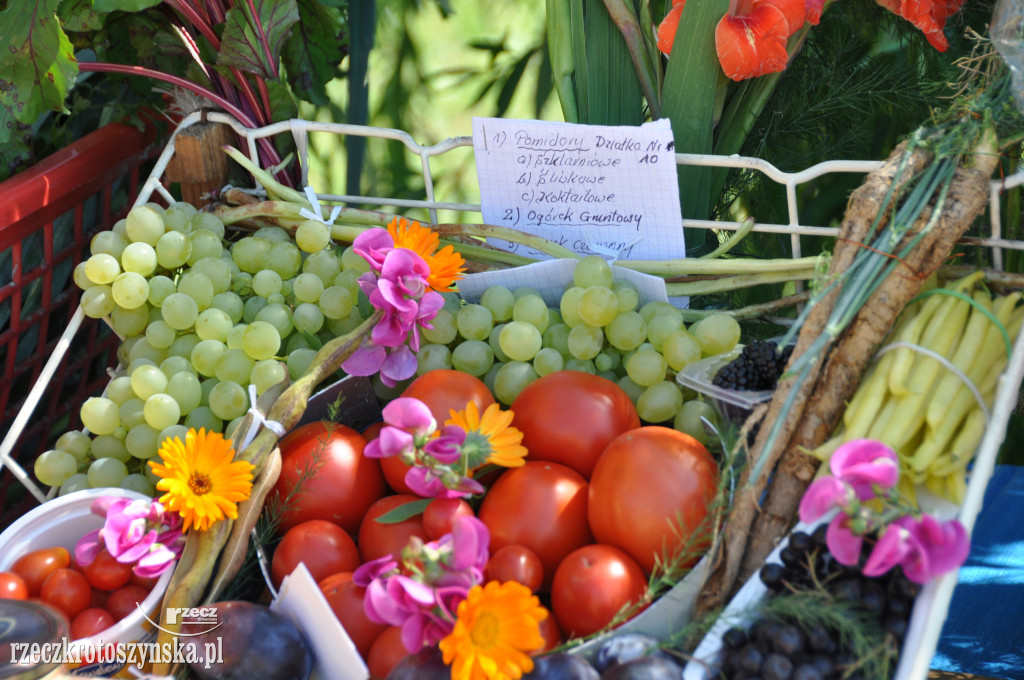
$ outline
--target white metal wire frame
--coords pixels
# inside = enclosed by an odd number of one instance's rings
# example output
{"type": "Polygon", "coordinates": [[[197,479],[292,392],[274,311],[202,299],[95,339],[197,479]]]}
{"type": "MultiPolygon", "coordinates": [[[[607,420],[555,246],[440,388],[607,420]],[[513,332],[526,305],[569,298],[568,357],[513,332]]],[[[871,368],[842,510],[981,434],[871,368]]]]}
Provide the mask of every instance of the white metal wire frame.
{"type": "MultiPolygon", "coordinates": [[[[420,159],[425,199],[415,200],[317,193],[324,203],[347,203],[427,210],[432,223],[437,223],[437,211],[480,212],[479,204],[438,201],[436,195],[430,160],[460,147],[472,147],[471,136],[452,137],[434,145],[422,145],[401,130],[298,120],[287,121],[254,130],[246,128],[231,117],[220,113],[194,113],[184,119],[163,151],[134,204],[149,202],[155,193],[168,202],[177,200],[165,187],[164,171],[174,153],[176,137],[181,131],[205,120],[227,124],[246,142],[246,153],[257,163],[257,140],[289,133],[294,139],[300,159],[303,184],[307,183],[309,136],[313,132],[384,139],[398,142],[420,159]]],[[[787,189],[788,224],[757,224],[753,231],[791,235],[792,257],[801,257],[800,235],[835,236],[839,228],[801,224],[797,202],[797,186],[830,173],[868,173],[881,165],[881,161],[838,160],[821,163],[799,172],[783,172],[763,160],[749,157],[675,154],[678,165],[755,169],[787,189]]],[[[1024,378],[1024,333],[1014,345],[1013,354],[999,384],[989,426],[979,447],[967,493],[959,518],[970,532],[981,506],[984,491],[991,474],[1024,378]]],[[[916,654],[903,656],[895,680],[925,680],[957,579],[956,574],[949,574],[927,585],[918,604],[907,635],[908,649],[916,649],[916,654]],[[919,611],[923,602],[928,602],[928,611],[919,611]]],[[[70,346],[84,318],[80,307],[66,328],[0,446],[0,470],[5,466],[42,503],[47,497],[10,454],[70,346]]],[[[991,248],[994,267],[1003,268],[1003,249],[1024,250],[1024,242],[1002,237],[999,193],[1024,184],[1024,170],[1004,179],[990,182],[990,235],[969,240],[969,244],[991,248]]],[[[684,215],[684,227],[735,231],[740,225],[736,222],[686,219],[684,215]]]]}

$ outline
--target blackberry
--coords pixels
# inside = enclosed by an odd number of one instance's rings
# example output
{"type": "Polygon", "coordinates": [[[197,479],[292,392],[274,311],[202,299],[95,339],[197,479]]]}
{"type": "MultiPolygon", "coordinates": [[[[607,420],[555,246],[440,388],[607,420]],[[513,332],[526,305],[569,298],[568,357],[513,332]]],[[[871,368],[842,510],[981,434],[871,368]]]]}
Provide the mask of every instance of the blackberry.
{"type": "Polygon", "coordinates": [[[786,365],[792,352],[792,346],[788,346],[780,352],[774,342],[756,339],[745,346],[734,360],[722,367],[712,379],[712,384],[721,388],[748,391],[758,391],[773,390],[786,365]]]}

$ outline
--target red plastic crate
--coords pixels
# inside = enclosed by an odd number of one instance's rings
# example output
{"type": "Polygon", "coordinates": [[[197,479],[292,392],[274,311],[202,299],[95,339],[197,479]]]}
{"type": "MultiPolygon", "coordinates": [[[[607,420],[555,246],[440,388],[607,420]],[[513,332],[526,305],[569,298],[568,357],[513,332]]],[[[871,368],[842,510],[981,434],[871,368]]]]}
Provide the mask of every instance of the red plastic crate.
{"type": "MultiPolygon", "coordinates": [[[[88,255],[92,235],[111,226],[125,212],[138,192],[140,167],[159,152],[155,132],[117,123],[104,126],[14,177],[0,183],[0,366],[0,439],[4,436],[76,309],[80,292],[72,281],[72,268],[88,255]]],[[[105,369],[116,365],[117,337],[100,321],[87,318],[67,355],[11,453],[29,471],[34,457],[46,449],[61,432],[78,427],[78,407],[90,395],[100,393],[109,379],[105,369]]],[[[0,475],[0,506],[5,521],[16,515],[25,495],[22,487],[5,468],[0,475]]]]}

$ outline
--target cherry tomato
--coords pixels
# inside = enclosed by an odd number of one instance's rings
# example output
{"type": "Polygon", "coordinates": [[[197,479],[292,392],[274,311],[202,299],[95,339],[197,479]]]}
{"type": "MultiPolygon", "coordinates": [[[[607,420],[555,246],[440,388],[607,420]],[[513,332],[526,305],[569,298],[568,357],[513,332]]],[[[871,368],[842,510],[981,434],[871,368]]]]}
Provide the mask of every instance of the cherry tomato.
{"type": "Polygon", "coordinates": [[[132,575],[132,565],[120,563],[107,551],[106,547],[102,547],[100,551],[91,563],[82,567],[82,572],[93,588],[104,591],[112,591],[123,586],[128,583],[132,575]]]}
{"type": "Polygon", "coordinates": [[[371,647],[366,659],[370,677],[379,679],[387,677],[391,670],[396,665],[410,653],[403,645],[401,639],[401,628],[396,626],[388,626],[377,638],[371,647]]]}
{"type": "MultiPolygon", "coordinates": [[[[590,484],[588,514],[591,528],[598,542],[616,546],[634,558],[648,574],[654,568],[655,556],[666,550],[671,557],[689,543],[696,554],[706,547],[707,537],[697,542],[689,540],[707,516],[708,506],[716,492],[718,471],[715,462],[703,445],[688,435],[662,426],[647,426],[622,435],[609,444],[597,465],[590,484]]],[[[700,555],[694,554],[689,562],[694,563],[700,555]]]]}
{"type": "Polygon", "coordinates": [[[29,592],[28,587],[24,580],[19,575],[12,572],[0,572],[0,599],[7,599],[26,600],[29,596],[29,592]]]}
{"type": "Polygon", "coordinates": [[[488,561],[484,571],[484,581],[496,580],[500,582],[515,581],[527,586],[533,592],[538,592],[544,580],[544,572],[543,565],[539,557],[530,549],[521,545],[506,545],[493,553],[488,561]]]}
{"type": "Polygon", "coordinates": [[[411,537],[415,536],[425,541],[428,540],[422,521],[422,514],[412,516],[400,522],[385,524],[375,520],[391,510],[410,502],[423,500],[416,495],[398,494],[383,498],[373,504],[367,512],[360,527],[358,539],[359,551],[364,563],[389,554],[399,557],[411,537]]]}
{"type": "Polygon", "coordinates": [[[549,610],[548,616],[540,622],[540,631],[544,642],[542,646],[537,649],[530,652],[531,657],[550,652],[563,643],[563,637],[556,618],[549,610]]]}
{"type": "Polygon", "coordinates": [[[79,613],[90,605],[92,594],[91,586],[83,575],[69,568],[61,568],[52,572],[45,580],[40,591],[40,597],[42,601],[62,611],[69,619],[73,619],[79,613]]]}
{"type": "Polygon", "coordinates": [[[72,619],[70,623],[70,635],[73,640],[91,637],[113,626],[116,622],[111,614],[102,608],[89,607],[85,609],[72,619]]]}
{"type": "Polygon", "coordinates": [[[477,515],[490,531],[490,550],[492,555],[506,545],[518,544],[527,547],[539,557],[543,566],[544,578],[543,590],[549,586],[558,563],[573,550],[593,542],[593,538],[587,522],[587,482],[572,469],[556,463],[528,460],[523,466],[506,470],[485,495],[477,515]]]}
{"type": "Polygon", "coordinates": [[[354,571],[360,564],[359,553],[354,542],[349,534],[339,526],[325,520],[309,520],[287,531],[275,550],[271,565],[272,579],[274,586],[279,587],[284,577],[291,573],[300,562],[304,563],[315,581],[319,581],[337,572],[354,571]]]}
{"type": "Polygon", "coordinates": [[[106,603],[111,592],[99,590],[93,588],[89,606],[89,608],[106,608],[106,603]]]}
{"type": "Polygon", "coordinates": [[[475,516],[472,507],[463,498],[436,498],[425,507],[422,517],[423,528],[429,540],[437,540],[452,531],[455,518],[462,516],[475,516]]]}
{"type": "Polygon", "coordinates": [[[112,592],[111,592],[106,602],[105,608],[117,622],[138,611],[138,604],[141,604],[150,593],[139,586],[131,585],[126,585],[112,592]]]}
{"type": "Polygon", "coordinates": [[[318,519],[332,521],[354,535],[365,512],[373,502],[385,495],[386,487],[379,460],[363,456],[365,440],[357,431],[344,425],[316,422],[298,428],[286,436],[280,443],[282,455],[282,471],[272,493],[282,502],[288,500],[281,514],[281,532],[286,531],[307,520],[318,519]]]}
{"type": "Polygon", "coordinates": [[[17,559],[9,570],[21,577],[28,588],[30,596],[38,596],[41,591],[42,585],[48,576],[58,569],[70,567],[71,561],[70,553],[63,547],[53,547],[33,551],[17,559]]]}
{"type": "Polygon", "coordinates": [[[464,411],[471,400],[475,402],[481,414],[491,404],[495,403],[494,398],[484,382],[475,376],[454,369],[434,369],[416,378],[403,392],[401,396],[417,398],[425,403],[430,409],[439,427],[449,419],[451,410],[464,411]]]}
{"type": "Polygon", "coordinates": [[[129,579],[130,584],[138,586],[148,591],[153,589],[161,577],[160,576],[148,577],[144,577],[137,575],[133,570],[129,579]]]}
{"type": "Polygon", "coordinates": [[[569,554],[559,565],[553,580],[551,598],[552,609],[561,629],[571,637],[579,637],[595,633],[608,625],[624,606],[641,602],[646,591],[647,580],[640,566],[631,558],[618,548],[600,544],[593,544],[579,549],[569,554]]]}
{"type": "Polygon", "coordinates": [[[372,622],[366,615],[363,604],[366,589],[353,583],[351,572],[341,572],[332,575],[319,582],[319,587],[332,610],[355,645],[361,656],[366,659],[375,640],[389,625],[372,622]]]}
{"type": "Polygon", "coordinates": [[[641,423],[635,407],[626,392],[615,383],[599,376],[579,371],[563,370],[551,373],[534,381],[522,390],[511,406],[514,415],[512,424],[524,433],[522,443],[529,451],[529,460],[545,460],[567,465],[588,480],[600,456],[607,444],[624,432],[640,427],[641,423]],[[577,428],[566,424],[581,424],[577,428]]]}

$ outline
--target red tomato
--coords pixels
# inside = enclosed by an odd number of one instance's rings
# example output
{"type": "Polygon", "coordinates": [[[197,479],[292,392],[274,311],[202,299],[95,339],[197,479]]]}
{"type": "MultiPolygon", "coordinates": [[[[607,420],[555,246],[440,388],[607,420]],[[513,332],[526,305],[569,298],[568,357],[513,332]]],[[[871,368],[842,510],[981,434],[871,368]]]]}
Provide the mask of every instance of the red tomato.
{"type": "MultiPolygon", "coordinates": [[[[647,426],[619,436],[607,448],[594,471],[589,490],[589,523],[598,542],[616,546],[634,558],[648,574],[654,568],[655,556],[667,549],[669,557],[682,549],[707,516],[708,506],[715,494],[718,474],[716,463],[703,445],[688,435],[662,426],[647,426]]],[[[706,547],[706,539],[691,546],[697,552],[706,547]]],[[[697,562],[697,554],[689,562],[697,562]]]]}
{"type": "Polygon", "coordinates": [[[82,567],[82,572],[93,588],[104,591],[112,591],[123,586],[128,583],[132,575],[132,565],[120,563],[107,551],[106,547],[101,547],[100,551],[89,565],[82,567]]]}
{"type": "Polygon", "coordinates": [[[139,586],[131,585],[126,585],[110,593],[105,605],[105,609],[113,616],[115,621],[120,621],[135,612],[139,609],[137,605],[142,603],[150,593],[139,586]]]}
{"type": "Polygon", "coordinates": [[[423,500],[416,495],[398,494],[383,498],[373,504],[367,512],[359,529],[358,539],[359,551],[364,563],[389,554],[398,558],[412,536],[416,536],[424,541],[428,541],[422,520],[422,514],[413,516],[400,522],[387,524],[375,521],[376,519],[393,509],[410,502],[423,500]]]}
{"type": "Polygon", "coordinates": [[[434,369],[415,379],[403,392],[401,396],[417,398],[425,403],[430,409],[439,427],[450,418],[450,410],[460,411],[465,410],[469,401],[473,400],[481,413],[491,404],[495,403],[494,398],[483,381],[475,376],[453,369],[434,369]]]}
{"type": "Polygon", "coordinates": [[[641,423],[635,407],[626,392],[615,383],[599,376],[579,371],[563,370],[551,373],[534,381],[522,390],[511,406],[514,415],[512,424],[524,433],[522,443],[528,450],[530,460],[544,460],[564,464],[589,479],[600,456],[607,444],[624,432],[640,427],[641,423]]]}
{"type": "Polygon", "coordinates": [[[386,481],[388,485],[395,493],[402,494],[414,494],[413,490],[405,483],[405,476],[410,466],[404,463],[399,456],[391,456],[380,459],[381,468],[386,481]]]}
{"type": "Polygon", "coordinates": [[[367,667],[371,678],[380,679],[386,678],[392,669],[396,665],[409,654],[401,641],[401,628],[396,626],[388,626],[375,640],[366,658],[367,667]]]}
{"type": "Polygon", "coordinates": [[[41,591],[42,585],[48,576],[58,569],[70,567],[71,561],[70,553],[63,547],[53,547],[30,552],[17,559],[9,570],[21,577],[24,581],[31,596],[38,596],[41,591]]]}
{"type": "Polygon", "coordinates": [[[549,610],[548,616],[540,622],[540,631],[544,641],[543,645],[539,648],[530,652],[531,657],[550,652],[563,643],[563,637],[556,618],[549,610]]]}
{"type": "Polygon", "coordinates": [[[12,572],[0,572],[0,599],[7,599],[26,600],[29,596],[29,592],[28,587],[23,578],[12,572]]]}
{"type": "Polygon", "coordinates": [[[91,637],[113,626],[116,622],[111,614],[102,608],[90,607],[82,611],[70,621],[70,635],[73,640],[91,637]]]}
{"type": "Polygon", "coordinates": [[[379,421],[368,426],[361,431],[361,433],[367,443],[379,437],[380,431],[385,425],[383,421],[379,421]]]}
{"type": "Polygon", "coordinates": [[[284,577],[291,573],[300,562],[304,563],[315,581],[319,581],[335,573],[345,571],[354,571],[360,564],[359,553],[354,542],[349,534],[337,525],[325,520],[309,520],[287,531],[275,550],[271,564],[272,580],[275,587],[279,587],[284,577]]]}
{"type": "Polygon", "coordinates": [[[83,575],[71,569],[61,568],[52,572],[43,583],[40,593],[40,597],[42,601],[62,611],[69,619],[73,619],[79,613],[90,605],[92,594],[91,587],[83,575]]]}
{"type": "Polygon", "coordinates": [[[549,586],[558,563],[573,550],[593,542],[593,538],[587,522],[587,482],[572,469],[556,463],[528,460],[523,466],[506,470],[485,495],[477,515],[490,531],[490,550],[492,555],[507,545],[517,544],[529,548],[541,559],[544,575],[544,590],[549,586]]]}
{"type": "Polygon", "coordinates": [[[153,589],[160,578],[160,576],[148,577],[143,577],[135,574],[133,570],[129,579],[129,583],[143,588],[148,591],[153,589]]]}
{"type": "Polygon", "coordinates": [[[603,629],[627,605],[640,602],[646,592],[647,580],[640,566],[631,558],[618,548],[600,544],[593,544],[574,551],[560,563],[553,579],[551,598],[552,609],[561,629],[571,637],[579,637],[589,635],[603,629]]]}
{"type": "Polygon", "coordinates": [[[500,582],[515,581],[527,586],[533,592],[538,592],[544,580],[544,569],[540,558],[530,549],[521,545],[506,545],[493,553],[488,561],[484,571],[484,581],[496,580],[500,582]]]}
{"type": "Polygon", "coordinates": [[[366,615],[363,604],[366,589],[353,583],[351,572],[341,572],[328,577],[318,584],[332,610],[352,640],[361,656],[366,659],[375,640],[389,625],[372,622],[366,615]]]}
{"type": "Polygon", "coordinates": [[[335,523],[354,535],[368,507],[387,492],[379,461],[363,455],[365,440],[356,430],[343,425],[317,422],[295,429],[280,442],[282,457],[282,471],[272,493],[281,501],[289,500],[281,515],[280,529],[283,533],[303,522],[314,519],[328,520],[335,523]]]}
{"type": "Polygon", "coordinates": [[[475,516],[472,507],[462,498],[449,499],[445,498],[436,498],[425,507],[422,517],[424,531],[430,540],[437,540],[452,531],[455,518],[462,516],[475,516]]]}

